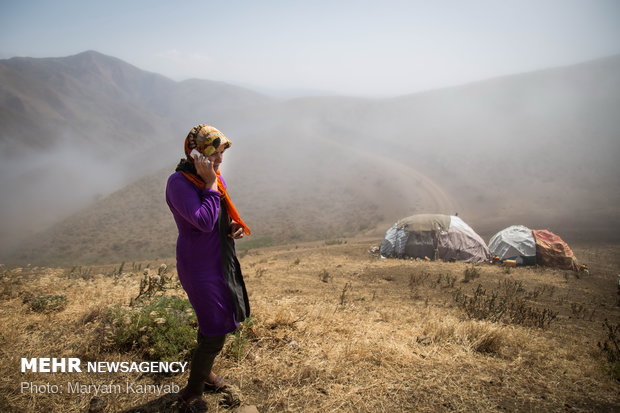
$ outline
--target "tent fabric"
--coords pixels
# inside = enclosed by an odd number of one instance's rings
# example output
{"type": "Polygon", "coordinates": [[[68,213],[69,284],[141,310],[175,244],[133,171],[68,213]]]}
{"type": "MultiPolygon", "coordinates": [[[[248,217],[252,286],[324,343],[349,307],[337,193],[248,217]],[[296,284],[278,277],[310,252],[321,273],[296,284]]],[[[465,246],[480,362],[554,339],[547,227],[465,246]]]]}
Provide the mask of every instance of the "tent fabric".
{"type": "Polygon", "coordinates": [[[409,232],[428,231],[437,231],[448,230],[452,221],[451,216],[438,214],[417,214],[399,220],[396,224],[399,227],[404,227],[408,228],[409,232]]]}
{"type": "Polygon", "coordinates": [[[571,248],[559,236],[548,230],[532,230],[524,226],[516,225],[507,228],[499,232],[492,237],[489,242],[489,249],[491,253],[497,256],[502,260],[511,259],[515,259],[519,263],[530,265],[538,264],[539,265],[572,270],[579,270],[578,262],[571,248]]]}
{"type": "Polygon", "coordinates": [[[381,245],[380,250],[382,255],[387,256],[397,256],[404,251],[408,236],[403,226],[399,228],[397,224],[394,224],[386,233],[385,238],[381,245]]]}
{"type": "Polygon", "coordinates": [[[536,244],[536,248],[537,260],[539,264],[547,266],[570,270],[578,270],[578,262],[571,248],[557,235],[547,230],[534,230],[532,231],[536,244]]]}
{"type": "Polygon", "coordinates": [[[380,248],[381,256],[403,258],[407,257],[418,258],[428,257],[432,259],[455,260],[470,262],[481,262],[489,259],[490,253],[483,239],[470,227],[458,217],[438,214],[418,214],[400,220],[387,231],[380,248]]]}
{"type": "Polygon", "coordinates": [[[503,230],[494,235],[489,242],[489,249],[493,255],[498,256],[501,260],[510,259],[519,259],[525,262],[535,263],[536,253],[536,244],[531,229],[521,225],[514,225],[503,230]]]}
{"type": "Polygon", "coordinates": [[[458,217],[452,215],[449,230],[439,232],[439,256],[444,260],[455,260],[469,262],[481,262],[490,259],[490,253],[486,244],[482,238],[468,225],[458,217]]]}

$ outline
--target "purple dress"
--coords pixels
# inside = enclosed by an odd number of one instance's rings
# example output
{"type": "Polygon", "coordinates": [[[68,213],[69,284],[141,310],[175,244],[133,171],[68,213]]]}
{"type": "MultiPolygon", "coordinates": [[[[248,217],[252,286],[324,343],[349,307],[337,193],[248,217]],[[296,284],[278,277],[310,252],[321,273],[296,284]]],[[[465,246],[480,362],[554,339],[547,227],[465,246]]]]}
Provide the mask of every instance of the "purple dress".
{"type": "MultiPolygon", "coordinates": [[[[206,337],[221,336],[237,329],[238,323],[228,281],[224,270],[222,248],[221,214],[225,208],[221,203],[219,192],[211,189],[201,190],[187,179],[179,172],[175,172],[168,179],[166,190],[166,200],[173,215],[179,232],[177,242],[176,253],[178,277],[196,313],[200,333],[206,337]]],[[[225,214],[227,220],[229,215],[225,214]]]]}

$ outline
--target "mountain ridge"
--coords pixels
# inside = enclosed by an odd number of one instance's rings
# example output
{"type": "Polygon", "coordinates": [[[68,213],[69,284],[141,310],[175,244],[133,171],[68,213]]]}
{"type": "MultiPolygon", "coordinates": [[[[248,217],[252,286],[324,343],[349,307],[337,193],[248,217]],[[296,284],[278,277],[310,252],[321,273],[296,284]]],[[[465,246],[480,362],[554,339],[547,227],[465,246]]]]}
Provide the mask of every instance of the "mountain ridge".
{"type": "MultiPolygon", "coordinates": [[[[165,178],[182,155],[182,141],[187,130],[196,123],[213,123],[235,143],[222,166],[234,200],[255,231],[255,244],[292,242],[363,235],[379,236],[398,218],[420,212],[457,213],[485,236],[517,222],[535,228],[549,227],[570,239],[615,238],[620,228],[620,170],[617,164],[620,103],[620,55],[608,59],[471,83],[466,85],[386,99],[372,99],[341,96],[300,98],[281,101],[233,88],[222,82],[191,80],[169,84],[177,87],[168,100],[136,98],[136,107],[161,105],[148,113],[160,136],[155,140],[142,130],[137,152],[130,152],[121,145],[112,145],[114,155],[127,150],[127,161],[119,160],[119,167],[131,170],[134,184],[112,194],[114,202],[103,199],[78,215],[29,239],[12,258],[22,262],[34,262],[38,258],[71,262],[88,256],[88,260],[111,260],[146,259],[172,250],[176,232],[162,197],[165,178]],[[80,251],[91,235],[98,233],[90,255],[80,251]],[[150,161],[142,173],[136,173],[137,159],[150,161]],[[105,224],[104,216],[120,218],[105,224]]],[[[120,126],[138,117],[117,118],[120,126]]],[[[119,99],[118,105],[132,99],[119,99]]]]}
{"type": "MultiPolygon", "coordinates": [[[[182,124],[193,123],[196,111],[212,111],[216,105],[209,105],[208,99],[189,101],[192,92],[206,96],[227,94],[232,105],[237,106],[270,99],[252,91],[229,84],[204,80],[177,82],[155,73],[144,71],[119,59],[93,51],[88,51],[63,58],[30,58],[22,57],[0,60],[0,105],[12,115],[33,116],[29,121],[19,123],[21,127],[43,123],[60,127],[54,122],[65,122],[69,126],[78,125],[72,132],[82,138],[90,137],[89,142],[97,141],[89,133],[89,127],[98,126],[109,139],[116,136],[115,143],[128,144],[137,137],[148,136],[157,140],[164,140],[182,124]],[[150,128],[149,124],[165,124],[161,117],[180,120],[174,122],[173,127],[160,131],[156,128],[150,128]],[[124,132],[128,125],[141,125],[124,132]],[[26,97],[36,97],[36,102],[27,101],[26,97]],[[191,111],[191,106],[199,106],[199,110],[191,111]]],[[[11,116],[3,116],[4,125],[15,131],[21,128],[14,126],[11,116]]],[[[15,140],[0,130],[0,142],[6,143],[15,140]]],[[[48,140],[60,140],[61,133],[51,129],[48,140]]],[[[33,147],[49,147],[51,142],[38,140],[33,147]]],[[[27,127],[22,136],[37,135],[29,132],[27,127]]],[[[146,143],[143,137],[138,143],[146,143]]]]}

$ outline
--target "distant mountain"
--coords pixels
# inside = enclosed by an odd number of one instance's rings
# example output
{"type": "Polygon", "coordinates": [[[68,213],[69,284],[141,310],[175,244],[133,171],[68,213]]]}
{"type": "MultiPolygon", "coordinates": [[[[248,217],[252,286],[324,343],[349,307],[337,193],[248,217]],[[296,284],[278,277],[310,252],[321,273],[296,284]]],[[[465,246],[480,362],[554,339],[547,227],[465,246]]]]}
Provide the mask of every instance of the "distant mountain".
{"type": "Polygon", "coordinates": [[[567,232],[573,237],[583,239],[598,239],[605,234],[617,234],[620,225],[620,117],[620,55],[575,65],[498,78],[457,87],[391,99],[365,119],[369,125],[383,125],[376,128],[370,127],[370,134],[383,133],[387,138],[384,147],[389,147],[395,159],[413,161],[459,201],[464,211],[485,232],[491,232],[508,217],[538,227],[550,226],[567,232]]]}
{"type": "Polygon", "coordinates": [[[0,114],[3,127],[0,131],[0,142],[10,150],[47,148],[64,139],[83,145],[93,145],[97,148],[138,148],[168,139],[179,130],[205,117],[216,117],[232,108],[265,103],[269,98],[249,90],[218,82],[199,80],[176,82],[154,73],[146,72],[118,59],[91,50],[77,55],[61,58],[13,58],[0,61],[0,114]]]}
{"type": "Polygon", "coordinates": [[[618,240],[620,227],[620,167],[617,161],[620,150],[620,55],[605,59],[389,99],[367,99],[344,97],[310,97],[278,102],[225,85],[216,93],[215,84],[199,81],[172,83],[174,91],[168,99],[147,98],[136,91],[118,100],[158,108],[147,112],[168,122],[158,130],[169,130],[169,136],[138,155],[160,169],[29,239],[11,259],[19,261],[68,263],[146,259],[173,255],[176,232],[163,198],[165,179],[182,153],[181,145],[188,127],[175,127],[179,118],[213,123],[233,140],[233,147],[225,154],[224,173],[237,206],[255,234],[241,244],[246,246],[360,235],[381,235],[391,223],[404,216],[423,212],[456,213],[486,237],[512,223],[553,230],[569,241],[618,240]],[[207,87],[220,107],[212,109],[214,116],[201,116],[202,94],[195,91],[207,87]],[[177,116],[175,107],[185,108],[186,112],[177,116]]]}
{"type": "Polygon", "coordinates": [[[91,50],[74,56],[44,59],[23,57],[0,60],[0,191],[0,214],[3,224],[0,234],[0,251],[10,249],[15,243],[65,217],[96,199],[161,168],[165,161],[175,159],[178,154],[170,152],[162,159],[155,157],[158,148],[199,122],[214,122],[229,111],[270,103],[272,99],[249,90],[220,82],[203,80],[173,81],[157,74],[144,71],[118,59],[91,50]],[[43,210],[39,203],[42,199],[46,204],[43,210]]]}

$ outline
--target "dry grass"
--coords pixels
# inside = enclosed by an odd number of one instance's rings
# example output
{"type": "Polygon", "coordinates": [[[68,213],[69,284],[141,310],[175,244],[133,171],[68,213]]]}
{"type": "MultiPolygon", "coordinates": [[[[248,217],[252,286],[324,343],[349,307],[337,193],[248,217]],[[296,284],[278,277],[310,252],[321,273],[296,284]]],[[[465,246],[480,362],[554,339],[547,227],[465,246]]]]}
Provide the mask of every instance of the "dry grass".
{"type": "MultiPolygon", "coordinates": [[[[508,275],[500,267],[480,265],[478,278],[463,284],[466,264],[375,259],[367,253],[369,240],[341,243],[316,243],[248,251],[241,259],[255,317],[238,335],[231,336],[215,367],[241,388],[245,403],[256,405],[261,412],[320,412],[555,411],[617,411],[620,407],[620,384],[609,375],[607,360],[596,343],[604,338],[603,319],[619,320],[620,307],[616,306],[615,264],[586,276],[555,270],[515,268],[508,275]],[[546,329],[467,318],[453,298],[456,288],[471,294],[479,284],[488,290],[500,291],[518,283],[529,306],[558,312],[558,317],[546,329]]],[[[132,354],[102,353],[98,339],[98,313],[113,304],[127,304],[138,292],[141,275],[103,276],[110,270],[101,266],[90,279],[68,278],[63,270],[49,269],[12,270],[3,280],[1,309],[2,377],[0,384],[0,409],[10,411],[85,412],[93,395],[20,394],[20,381],[60,383],[77,380],[87,383],[185,383],[188,374],[172,377],[125,374],[19,374],[19,357],[80,357],[85,360],[141,360],[132,354]],[[23,301],[25,295],[67,295],[67,307],[61,312],[46,314],[33,313],[23,301]]],[[[125,411],[141,407],[141,411],[166,411],[155,394],[102,394],[106,412],[125,411]]],[[[216,395],[207,395],[210,411],[224,411],[216,395]]],[[[181,290],[167,292],[182,295],[181,290]]],[[[602,255],[599,260],[613,259],[602,255]]]]}

